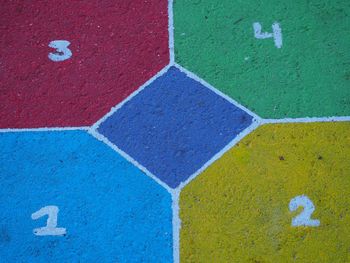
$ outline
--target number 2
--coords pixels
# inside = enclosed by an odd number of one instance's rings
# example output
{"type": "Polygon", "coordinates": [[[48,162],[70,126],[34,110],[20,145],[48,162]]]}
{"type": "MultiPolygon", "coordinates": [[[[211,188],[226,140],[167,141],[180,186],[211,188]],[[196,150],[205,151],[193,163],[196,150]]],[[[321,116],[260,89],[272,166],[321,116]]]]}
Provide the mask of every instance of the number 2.
{"type": "Polygon", "coordinates": [[[46,215],[48,215],[47,224],[45,227],[37,228],[34,229],[33,232],[35,235],[42,236],[52,235],[55,236],[61,236],[66,234],[66,229],[64,228],[57,228],[57,218],[59,210],[57,206],[46,206],[33,213],[31,216],[32,219],[35,220],[42,217],[46,215]]]}
{"type": "Polygon", "coordinates": [[[320,225],[320,221],[315,219],[311,219],[311,216],[315,209],[315,207],[311,200],[306,196],[305,195],[301,195],[291,199],[291,200],[289,204],[289,210],[292,212],[296,210],[297,210],[297,208],[301,206],[305,209],[298,215],[292,219],[292,226],[308,226],[317,227],[320,225]]]}
{"type": "Polygon", "coordinates": [[[70,44],[70,42],[65,40],[54,40],[56,41],[51,41],[48,46],[56,49],[56,52],[52,53],[49,53],[48,58],[49,56],[49,59],[55,62],[60,62],[68,59],[72,56],[72,52],[71,51],[68,47],[70,44]]]}

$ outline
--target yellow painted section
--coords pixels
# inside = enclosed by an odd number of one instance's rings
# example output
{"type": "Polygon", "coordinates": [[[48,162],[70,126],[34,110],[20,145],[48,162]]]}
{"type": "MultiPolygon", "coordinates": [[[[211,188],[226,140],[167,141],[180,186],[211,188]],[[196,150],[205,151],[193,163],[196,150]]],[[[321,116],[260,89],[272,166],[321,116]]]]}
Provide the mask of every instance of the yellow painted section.
{"type": "Polygon", "coordinates": [[[350,262],[350,123],[337,123],[276,124],[264,125],[245,138],[195,179],[182,191],[180,199],[180,216],[182,223],[180,238],[180,262],[256,262],[305,262],[309,263],[334,262],[350,262]],[[289,211],[289,201],[298,195],[307,195],[316,208],[310,218],[320,220],[320,227],[291,226],[292,219],[303,211],[302,206],[294,212],[289,211]]]}

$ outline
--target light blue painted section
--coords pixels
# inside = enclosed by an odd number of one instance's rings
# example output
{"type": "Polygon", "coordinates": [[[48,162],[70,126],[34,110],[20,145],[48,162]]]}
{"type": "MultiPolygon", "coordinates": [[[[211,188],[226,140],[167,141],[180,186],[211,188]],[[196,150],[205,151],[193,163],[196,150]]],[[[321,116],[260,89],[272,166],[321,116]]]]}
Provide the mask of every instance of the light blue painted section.
{"type": "Polygon", "coordinates": [[[171,197],[168,192],[108,147],[82,131],[53,132],[0,133],[0,254],[1,262],[172,262],[172,226],[171,197]],[[32,233],[34,229],[46,226],[47,216],[31,218],[32,214],[46,206],[57,206],[59,210],[57,218],[57,227],[66,229],[66,235],[48,236],[39,236],[32,233]]]}

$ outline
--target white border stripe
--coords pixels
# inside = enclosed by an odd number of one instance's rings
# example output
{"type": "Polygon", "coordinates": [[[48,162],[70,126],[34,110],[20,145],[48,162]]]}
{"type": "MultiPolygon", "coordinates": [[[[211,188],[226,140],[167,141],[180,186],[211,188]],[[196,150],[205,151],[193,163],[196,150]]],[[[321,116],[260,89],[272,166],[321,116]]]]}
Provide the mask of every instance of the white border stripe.
{"type": "Polygon", "coordinates": [[[176,190],[173,190],[172,197],[172,211],[173,215],[172,219],[173,239],[173,262],[175,263],[179,263],[180,261],[180,235],[181,221],[179,217],[179,201],[180,191],[176,190]]]}
{"type": "Polygon", "coordinates": [[[104,136],[93,129],[89,129],[87,132],[98,140],[106,144],[107,145],[128,161],[139,169],[144,173],[155,181],[160,185],[166,189],[171,195],[173,191],[173,190],[149,171],[130,156],[111,142],[104,136]]]}
{"type": "Polygon", "coordinates": [[[304,123],[323,122],[343,122],[350,121],[350,116],[342,116],[338,117],[334,116],[335,117],[314,117],[298,118],[294,118],[274,119],[262,119],[262,123],[264,124],[273,123],[277,124],[278,123],[304,123]]]}
{"type": "Polygon", "coordinates": [[[67,131],[80,130],[87,131],[91,128],[87,126],[83,126],[81,127],[51,127],[33,128],[12,128],[0,129],[0,133],[13,132],[41,132],[58,131],[67,131]]]}
{"type": "Polygon", "coordinates": [[[260,126],[262,124],[257,120],[253,119],[253,123],[240,133],[228,144],[220,151],[216,154],[199,169],[193,174],[184,182],[181,183],[176,189],[176,190],[180,191],[188,184],[213,163],[223,155],[229,150],[246,136],[260,126]]]}
{"type": "Polygon", "coordinates": [[[173,65],[175,61],[174,46],[174,23],[173,18],[174,20],[173,11],[173,0],[168,0],[168,23],[169,45],[170,64],[171,65],[173,65]]]}
{"type": "Polygon", "coordinates": [[[186,69],[180,65],[176,63],[174,63],[174,66],[184,73],[189,77],[195,80],[214,92],[215,93],[225,99],[232,104],[239,108],[243,110],[250,115],[254,117],[253,118],[257,120],[261,120],[261,117],[256,114],[247,108],[240,104],[236,101],[231,98],[225,94],[218,90],[198,76],[186,69]]]}
{"type": "Polygon", "coordinates": [[[121,102],[115,106],[111,108],[112,109],[94,124],[91,127],[91,129],[97,130],[100,124],[113,114],[119,109],[126,103],[129,101],[139,93],[145,88],[149,85],[159,77],[166,73],[170,67],[170,65],[167,65],[155,75],[147,81],[145,83],[132,93],[125,99],[121,102]]]}

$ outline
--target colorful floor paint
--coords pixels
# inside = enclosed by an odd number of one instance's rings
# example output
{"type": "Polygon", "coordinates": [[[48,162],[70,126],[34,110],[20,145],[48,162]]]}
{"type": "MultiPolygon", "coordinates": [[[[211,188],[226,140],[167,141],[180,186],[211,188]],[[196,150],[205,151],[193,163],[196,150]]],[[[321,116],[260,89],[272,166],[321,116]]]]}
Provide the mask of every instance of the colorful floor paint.
{"type": "Polygon", "coordinates": [[[1,210],[0,255],[2,262],[158,262],[161,257],[163,262],[172,262],[172,224],[171,195],[164,189],[138,169],[108,147],[85,132],[79,131],[58,132],[0,133],[1,210]],[[46,226],[46,216],[32,221],[31,214],[48,205],[58,206],[57,227],[66,228],[66,236],[38,236],[33,233],[33,229],[46,226]]]}
{"type": "Polygon", "coordinates": [[[168,31],[167,2],[162,0],[154,0],[146,3],[140,0],[118,2],[112,1],[96,2],[54,1],[40,2],[7,1],[2,4],[0,11],[0,32],[3,39],[0,43],[1,59],[0,128],[23,128],[91,125],[106,114],[112,107],[123,100],[141,85],[168,64],[168,31]],[[68,41],[71,45],[58,48],[48,45],[53,41],[68,41]],[[69,59],[54,63],[51,58],[63,58],[70,52],[72,53],[69,59]]]}
{"type": "Polygon", "coordinates": [[[220,90],[261,116],[266,118],[344,116],[350,114],[350,73],[349,69],[350,53],[349,54],[350,32],[349,21],[350,5],[348,1],[337,0],[305,1],[282,1],[278,0],[258,1],[234,1],[230,0],[214,1],[197,1],[175,0],[174,5],[174,17],[176,62],[193,71],[220,90]],[[254,23],[258,23],[261,27],[260,35],[254,32],[254,23]],[[280,36],[282,44],[280,48],[276,47],[276,33],[280,36]]]}
{"type": "Polygon", "coordinates": [[[1,81],[0,105],[0,262],[220,262],[349,262],[350,152],[349,79],[347,14],[350,6],[343,1],[327,1],[303,3],[232,1],[160,1],[156,0],[88,3],[54,1],[37,3],[13,1],[2,4],[0,23],[1,40],[0,71],[1,81]]]}
{"type": "Polygon", "coordinates": [[[129,155],[170,187],[174,188],[184,181],[201,167],[240,133],[251,124],[253,118],[241,109],[235,106],[200,83],[192,79],[175,67],[171,67],[168,71],[139,93],[103,122],[99,126],[98,131],[123,151],[129,155]]]}
{"type": "Polygon", "coordinates": [[[306,124],[270,124],[262,126],[249,135],[200,175],[182,191],[180,201],[180,217],[182,221],[181,234],[181,259],[185,262],[349,262],[350,232],[350,215],[349,211],[350,197],[350,123],[310,123],[306,124]],[[314,210],[301,202],[297,204],[298,209],[290,212],[289,205],[292,199],[303,194],[314,205],[314,210]],[[311,212],[302,221],[308,226],[293,226],[292,221],[296,216],[311,212]],[[307,222],[308,218],[320,220],[319,227],[311,226],[307,222]]]}

